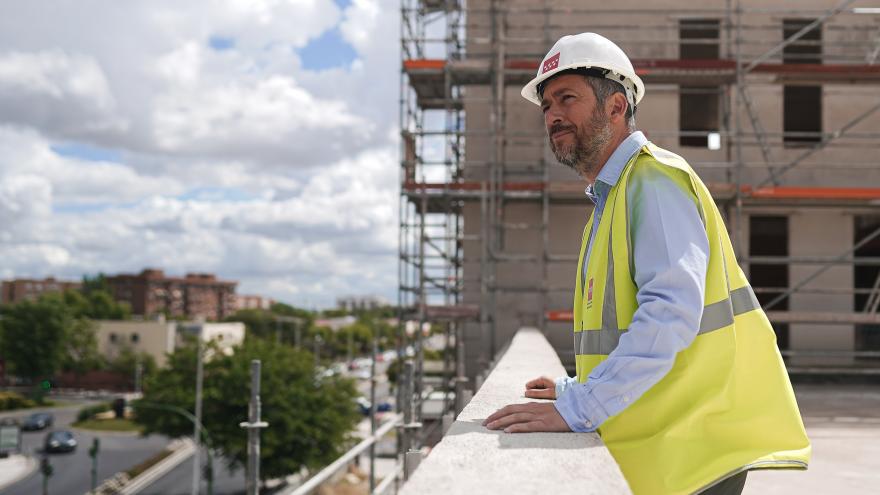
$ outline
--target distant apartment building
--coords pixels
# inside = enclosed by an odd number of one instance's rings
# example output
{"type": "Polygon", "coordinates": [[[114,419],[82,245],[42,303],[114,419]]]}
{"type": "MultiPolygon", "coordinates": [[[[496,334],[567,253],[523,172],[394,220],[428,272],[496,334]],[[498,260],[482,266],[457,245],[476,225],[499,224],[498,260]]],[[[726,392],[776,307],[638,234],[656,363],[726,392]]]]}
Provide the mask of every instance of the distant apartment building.
{"type": "Polygon", "coordinates": [[[192,318],[203,317],[209,320],[217,320],[222,319],[234,313],[236,309],[236,300],[235,289],[238,282],[218,280],[215,275],[203,273],[190,273],[182,277],[167,277],[161,269],[146,269],[138,274],[123,274],[106,277],[107,283],[115,299],[129,303],[133,314],[149,318],[159,315],[164,315],[170,318],[192,318]]]}
{"type": "Polygon", "coordinates": [[[2,295],[0,295],[0,303],[5,304],[14,304],[23,301],[34,301],[44,294],[62,292],[68,289],[77,289],[81,288],[81,282],[63,281],[57,280],[53,277],[49,277],[44,279],[15,279],[2,282],[2,295]]]}
{"type": "Polygon", "coordinates": [[[236,295],[236,303],[235,310],[254,309],[269,310],[275,302],[273,299],[257,295],[236,295]]]}
{"type": "Polygon", "coordinates": [[[375,309],[389,305],[389,301],[380,296],[345,296],[337,299],[337,308],[343,310],[350,311],[375,309]]]}

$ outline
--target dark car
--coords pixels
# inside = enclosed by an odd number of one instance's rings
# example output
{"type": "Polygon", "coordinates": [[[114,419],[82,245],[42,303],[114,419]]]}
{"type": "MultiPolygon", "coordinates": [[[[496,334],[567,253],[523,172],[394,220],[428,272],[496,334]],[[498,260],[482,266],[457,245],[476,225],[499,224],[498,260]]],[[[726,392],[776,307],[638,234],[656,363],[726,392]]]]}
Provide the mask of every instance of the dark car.
{"type": "Polygon", "coordinates": [[[77,445],[77,443],[72,432],[65,430],[60,430],[47,433],[44,444],[44,452],[48,453],[65,452],[71,452],[75,450],[77,445]]]}
{"type": "Polygon", "coordinates": [[[52,414],[46,413],[34,413],[27,417],[22,424],[22,430],[27,431],[38,431],[52,426],[54,422],[54,418],[52,414]]]}
{"type": "MultiPolygon", "coordinates": [[[[369,400],[363,397],[359,397],[356,402],[358,409],[362,415],[367,416],[371,413],[370,412],[371,404],[369,400]]],[[[392,408],[389,402],[384,401],[377,403],[376,408],[376,412],[378,413],[391,411],[392,408]]]]}

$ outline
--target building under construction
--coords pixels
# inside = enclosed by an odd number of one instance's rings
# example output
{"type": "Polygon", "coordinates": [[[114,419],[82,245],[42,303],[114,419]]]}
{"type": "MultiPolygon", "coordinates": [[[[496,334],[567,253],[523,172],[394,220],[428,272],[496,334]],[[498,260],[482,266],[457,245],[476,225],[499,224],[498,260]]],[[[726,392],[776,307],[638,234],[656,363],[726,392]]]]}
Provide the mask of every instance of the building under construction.
{"type": "Polygon", "coordinates": [[[476,379],[520,326],[540,327],[568,367],[573,367],[570,313],[580,239],[593,204],[584,196],[585,183],[565,167],[559,166],[549,148],[540,110],[519,96],[521,87],[533,77],[546,52],[560,36],[592,30],[614,41],[628,54],[646,86],[646,96],[637,109],[636,124],[654,144],[684,156],[708,185],[726,219],[739,259],[776,329],[779,345],[792,371],[873,372],[880,357],[880,172],[876,158],[880,142],[880,12],[868,2],[813,0],[792,3],[779,1],[706,1],[697,8],[685,1],[613,2],[510,0],[405,0],[402,10],[400,303],[413,318],[446,326],[458,346],[458,375],[476,379]]]}

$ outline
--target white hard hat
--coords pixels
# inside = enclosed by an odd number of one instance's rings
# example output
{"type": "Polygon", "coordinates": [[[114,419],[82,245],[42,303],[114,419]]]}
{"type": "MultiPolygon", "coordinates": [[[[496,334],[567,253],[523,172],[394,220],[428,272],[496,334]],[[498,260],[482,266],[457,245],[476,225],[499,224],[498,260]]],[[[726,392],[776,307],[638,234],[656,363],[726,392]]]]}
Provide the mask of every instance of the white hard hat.
{"type": "Polygon", "coordinates": [[[535,78],[525,85],[521,92],[522,96],[537,105],[541,105],[541,98],[538,92],[539,85],[560,72],[573,69],[596,69],[596,75],[619,83],[624,87],[629,104],[633,109],[641,100],[645,91],[643,82],[635,73],[632,63],[619,46],[601,35],[587,32],[575,35],[568,35],[559,39],[543,59],[535,78]]]}

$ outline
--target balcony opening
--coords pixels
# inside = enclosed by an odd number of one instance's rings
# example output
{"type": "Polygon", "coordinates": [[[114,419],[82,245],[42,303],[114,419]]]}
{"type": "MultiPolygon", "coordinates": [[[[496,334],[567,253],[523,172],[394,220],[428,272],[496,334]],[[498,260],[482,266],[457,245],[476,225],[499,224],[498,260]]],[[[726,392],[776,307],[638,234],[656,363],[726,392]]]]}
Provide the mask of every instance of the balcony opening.
{"type": "MultiPolygon", "coordinates": [[[[866,293],[855,293],[854,298],[854,311],[860,313],[876,312],[880,307],[880,266],[861,265],[855,264],[854,269],[854,285],[856,289],[867,290],[866,293]]],[[[874,324],[860,324],[855,327],[855,351],[880,351],[880,325],[874,324]]],[[[880,215],[864,215],[862,216],[855,216],[854,243],[857,243],[880,227],[880,215]]],[[[880,257],[880,238],[876,238],[855,251],[854,255],[857,259],[861,257],[880,257]]]]}
{"type": "MultiPolygon", "coordinates": [[[[783,124],[784,136],[783,140],[785,147],[809,147],[821,140],[822,126],[822,86],[797,86],[785,85],[783,89],[783,124]]],[[[822,64],[822,35],[821,24],[810,30],[796,41],[783,48],[783,64],[822,64]]],[[[814,21],[813,19],[785,19],[783,23],[783,35],[785,39],[793,35],[814,21]]]]}
{"type": "MultiPolygon", "coordinates": [[[[718,133],[720,126],[720,86],[697,86],[681,85],[679,93],[679,128],[681,132],[678,143],[682,146],[709,147],[709,133],[718,133]]],[[[719,38],[720,30],[720,21],[716,19],[686,19],[680,21],[679,29],[680,45],[680,60],[718,60],[720,52],[719,38]]]]}
{"type": "MultiPolygon", "coordinates": [[[[751,216],[749,226],[750,231],[749,244],[749,250],[750,256],[789,256],[788,244],[789,237],[788,216],[751,216]]],[[[750,263],[750,284],[755,288],[758,301],[763,306],[783,293],[789,287],[789,267],[787,263],[750,263]],[[779,289],[767,291],[765,289],[779,289]]],[[[788,324],[773,323],[773,327],[777,338],[777,344],[780,350],[786,350],[790,348],[789,328],[788,324]]],[[[768,310],[773,311],[788,311],[790,299],[786,298],[768,310]]]]}

